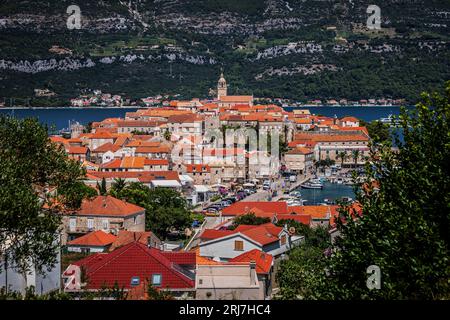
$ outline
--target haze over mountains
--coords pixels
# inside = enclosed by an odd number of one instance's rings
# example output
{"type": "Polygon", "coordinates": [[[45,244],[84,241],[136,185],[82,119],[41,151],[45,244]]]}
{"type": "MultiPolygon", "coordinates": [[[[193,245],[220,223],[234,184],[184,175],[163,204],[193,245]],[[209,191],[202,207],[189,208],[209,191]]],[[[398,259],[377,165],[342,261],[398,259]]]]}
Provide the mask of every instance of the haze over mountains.
{"type": "Polygon", "coordinates": [[[333,1],[315,0],[292,1],[186,0],[85,1],[81,2],[60,0],[46,1],[23,1],[5,0],[0,5],[0,98],[22,98],[33,97],[35,88],[48,88],[57,94],[52,103],[62,103],[88,89],[97,89],[136,98],[159,94],[180,94],[185,98],[206,96],[210,87],[214,87],[221,69],[225,72],[232,93],[239,94],[251,93],[256,96],[279,97],[301,100],[320,98],[342,98],[355,99],[388,97],[414,99],[419,91],[439,88],[450,76],[450,0],[333,1]],[[369,31],[365,25],[369,15],[366,11],[371,3],[381,7],[382,31],[369,31]],[[82,14],[80,30],[68,30],[66,23],[68,18],[67,7],[74,4],[79,5],[82,14]]]}

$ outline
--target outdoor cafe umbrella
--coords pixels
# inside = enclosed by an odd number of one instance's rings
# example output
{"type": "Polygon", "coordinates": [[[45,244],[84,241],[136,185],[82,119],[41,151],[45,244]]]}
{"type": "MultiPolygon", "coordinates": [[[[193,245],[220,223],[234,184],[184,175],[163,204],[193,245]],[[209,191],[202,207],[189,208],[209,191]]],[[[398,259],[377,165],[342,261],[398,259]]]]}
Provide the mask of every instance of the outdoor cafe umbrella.
{"type": "Polygon", "coordinates": [[[218,188],[222,187],[223,188],[227,188],[227,186],[220,184],[215,184],[210,187],[214,188],[218,188]]]}

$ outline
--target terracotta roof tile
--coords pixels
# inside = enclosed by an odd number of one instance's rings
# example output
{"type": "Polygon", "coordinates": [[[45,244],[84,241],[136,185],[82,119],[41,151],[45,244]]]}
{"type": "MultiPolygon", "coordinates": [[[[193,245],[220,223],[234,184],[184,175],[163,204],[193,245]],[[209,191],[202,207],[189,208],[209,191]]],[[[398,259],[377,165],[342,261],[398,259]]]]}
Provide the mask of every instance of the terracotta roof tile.
{"type": "Polygon", "coordinates": [[[173,180],[180,181],[178,173],[175,171],[138,171],[116,172],[105,172],[90,171],[86,172],[91,176],[101,180],[103,178],[107,179],[122,178],[122,179],[133,178],[139,179],[140,182],[147,183],[153,180],[173,180]]]}
{"type": "Polygon", "coordinates": [[[240,225],[234,230],[218,230],[208,229],[204,231],[200,237],[202,240],[206,241],[215,239],[219,239],[223,237],[238,233],[240,233],[245,236],[262,245],[266,245],[280,240],[279,239],[278,236],[283,229],[282,227],[278,227],[271,223],[259,225],[258,226],[250,225],[240,225]]]}
{"type": "Polygon", "coordinates": [[[110,142],[108,142],[98,147],[91,152],[96,153],[104,153],[109,151],[114,152],[118,151],[121,147],[110,142]]]}
{"type": "Polygon", "coordinates": [[[72,246],[89,246],[102,247],[107,246],[111,244],[116,240],[116,236],[113,235],[109,233],[107,233],[101,230],[97,230],[99,231],[94,231],[84,235],[71,241],[67,243],[67,245],[72,246]]]}
{"type": "MultiPolygon", "coordinates": [[[[173,260],[181,258],[162,254],[160,250],[148,247],[138,242],[133,242],[112,252],[105,254],[96,254],[85,259],[78,261],[72,264],[79,266],[84,266],[89,280],[87,285],[87,289],[99,289],[105,286],[113,286],[116,282],[120,288],[128,289],[132,288],[130,280],[134,277],[139,277],[140,282],[150,278],[154,274],[161,274],[161,288],[178,289],[187,289],[195,287],[194,280],[188,277],[183,273],[179,271],[179,265],[173,260]]],[[[177,254],[185,256],[192,256],[195,262],[195,253],[188,253],[185,252],[177,254]]],[[[192,259],[186,257],[182,259],[192,259]]]]}
{"type": "Polygon", "coordinates": [[[88,148],[84,147],[76,147],[72,146],[67,149],[67,153],[70,154],[86,154],[88,152],[88,148]]]}
{"type": "Polygon", "coordinates": [[[236,257],[229,260],[229,262],[250,262],[254,261],[256,264],[256,272],[259,274],[268,274],[271,269],[273,261],[273,256],[269,254],[263,252],[257,249],[252,250],[244,253],[236,257]]]}
{"type": "Polygon", "coordinates": [[[149,238],[153,235],[154,237],[154,235],[151,231],[141,232],[137,232],[125,230],[120,230],[115,240],[112,244],[109,250],[109,251],[113,251],[119,248],[128,244],[136,241],[141,243],[147,246],[149,242],[149,238]]]}
{"type": "Polygon", "coordinates": [[[82,203],[81,208],[74,212],[76,215],[99,216],[127,216],[136,214],[145,210],[144,208],[135,205],[115,198],[111,196],[98,196],[92,199],[85,199],[82,203]]]}
{"type": "Polygon", "coordinates": [[[222,211],[222,215],[227,216],[233,216],[242,215],[250,212],[252,208],[257,208],[257,209],[267,213],[287,214],[288,208],[286,202],[269,202],[262,201],[258,202],[236,202],[228,207],[224,208],[222,211]]]}

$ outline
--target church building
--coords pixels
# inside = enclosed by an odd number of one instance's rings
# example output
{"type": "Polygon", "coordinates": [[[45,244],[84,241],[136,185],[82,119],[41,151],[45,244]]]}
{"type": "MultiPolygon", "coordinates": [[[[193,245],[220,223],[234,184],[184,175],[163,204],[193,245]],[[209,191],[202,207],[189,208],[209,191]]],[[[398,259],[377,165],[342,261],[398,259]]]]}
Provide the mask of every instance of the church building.
{"type": "Polygon", "coordinates": [[[224,77],[223,73],[222,73],[218,82],[217,89],[217,98],[219,107],[233,107],[237,105],[240,105],[253,106],[253,95],[249,96],[231,96],[227,95],[227,83],[224,77]]]}

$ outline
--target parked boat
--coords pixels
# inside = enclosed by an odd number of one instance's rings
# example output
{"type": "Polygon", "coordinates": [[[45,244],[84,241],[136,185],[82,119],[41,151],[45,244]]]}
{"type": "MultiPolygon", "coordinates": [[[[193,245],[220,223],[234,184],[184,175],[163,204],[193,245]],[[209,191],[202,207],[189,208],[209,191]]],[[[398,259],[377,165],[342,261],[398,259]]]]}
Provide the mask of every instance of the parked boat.
{"type": "Polygon", "coordinates": [[[399,119],[394,116],[394,115],[391,114],[387,116],[389,117],[384,117],[379,120],[381,122],[385,124],[394,125],[400,124],[399,123],[399,119]]]}
{"type": "Polygon", "coordinates": [[[295,190],[295,191],[290,192],[289,195],[290,197],[299,198],[301,197],[301,195],[300,191],[295,190]]]}
{"type": "Polygon", "coordinates": [[[323,189],[323,184],[319,183],[307,182],[301,185],[301,187],[305,189],[323,189]]]}

